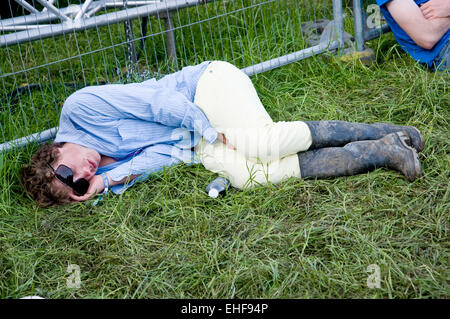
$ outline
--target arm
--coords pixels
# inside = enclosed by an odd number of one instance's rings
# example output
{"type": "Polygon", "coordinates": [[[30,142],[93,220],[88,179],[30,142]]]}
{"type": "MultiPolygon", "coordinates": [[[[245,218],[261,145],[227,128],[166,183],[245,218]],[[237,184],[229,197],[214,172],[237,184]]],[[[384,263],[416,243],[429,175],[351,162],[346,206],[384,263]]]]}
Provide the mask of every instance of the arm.
{"type": "Polygon", "coordinates": [[[448,17],[444,18],[426,19],[422,13],[421,9],[415,4],[413,0],[392,0],[386,4],[386,8],[398,24],[412,39],[416,44],[423,48],[428,50],[433,48],[434,46],[448,30],[450,26],[450,18],[448,17]]]}
{"type": "Polygon", "coordinates": [[[421,4],[420,8],[423,14],[426,19],[442,18],[449,17],[450,15],[450,1],[446,0],[431,0],[423,4],[421,4]]]}
{"type": "MultiPolygon", "coordinates": [[[[217,132],[211,125],[205,114],[201,110],[199,107],[190,101],[181,93],[160,87],[152,89],[152,103],[149,108],[139,109],[133,109],[133,115],[142,119],[152,121],[173,127],[182,127],[191,131],[195,131],[201,134],[209,143],[213,143],[217,137],[217,132]]],[[[150,89],[146,88],[147,92],[150,89]]]]}
{"type": "MultiPolygon", "coordinates": [[[[164,168],[180,162],[180,161],[176,156],[172,156],[161,154],[152,150],[152,147],[148,147],[132,159],[107,172],[106,174],[108,178],[110,188],[116,185],[120,185],[128,182],[130,187],[134,180],[142,175],[146,175],[160,171],[164,168]]],[[[90,181],[90,186],[87,193],[83,196],[69,195],[75,201],[85,201],[94,195],[103,192],[104,188],[104,184],[102,176],[96,174],[90,181]]]]}
{"type": "Polygon", "coordinates": [[[200,133],[208,142],[213,143],[217,137],[217,131],[213,128],[203,112],[192,102],[185,96],[179,92],[160,86],[153,82],[148,83],[144,82],[124,85],[120,84],[90,87],[85,88],[73,94],[66,102],[65,107],[74,104],[70,110],[73,117],[78,113],[82,113],[93,118],[109,120],[132,119],[138,119],[144,121],[153,122],[176,128],[180,127],[200,133]]]}
{"type": "MultiPolygon", "coordinates": [[[[105,187],[103,179],[101,175],[95,175],[90,181],[90,186],[86,194],[82,196],[78,196],[72,193],[69,194],[73,201],[79,201],[79,202],[88,200],[91,197],[96,194],[102,193],[103,192],[105,187]]],[[[132,175],[125,177],[122,179],[118,181],[113,181],[109,175],[107,174],[108,179],[109,183],[109,187],[122,184],[126,182],[130,182],[136,178],[140,176],[141,175],[132,175]]]]}

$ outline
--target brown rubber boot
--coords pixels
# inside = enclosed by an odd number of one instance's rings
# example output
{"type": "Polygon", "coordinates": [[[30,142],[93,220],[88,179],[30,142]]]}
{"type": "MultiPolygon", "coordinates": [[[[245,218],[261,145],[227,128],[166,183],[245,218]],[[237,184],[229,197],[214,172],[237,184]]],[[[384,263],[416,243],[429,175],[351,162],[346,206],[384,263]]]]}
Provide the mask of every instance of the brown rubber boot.
{"type": "Polygon", "coordinates": [[[317,149],[298,153],[301,174],[302,178],[324,178],[353,175],[367,172],[379,167],[385,167],[399,171],[410,181],[413,181],[421,175],[421,167],[416,150],[407,144],[409,137],[403,132],[395,132],[387,135],[381,139],[352,142],[347,144],[343,147],[333,147],[317,149]]]}
{"type": "Polygon", "coordinates": [[[342,121],[306,121],[312,136],[312,144],[310,149],[314,149],[318,148],[343,146],[351,142],[367,140],[377,140],[391,133],[398,132],[405,132],[409,137],[410,145],[414,147],[418,152],[422,151],[424,147],[424,139],[420,132],[417,128],[410,126],[403,126],[380,123],[370,124],[358,123],[354,123],[342,121]]]}

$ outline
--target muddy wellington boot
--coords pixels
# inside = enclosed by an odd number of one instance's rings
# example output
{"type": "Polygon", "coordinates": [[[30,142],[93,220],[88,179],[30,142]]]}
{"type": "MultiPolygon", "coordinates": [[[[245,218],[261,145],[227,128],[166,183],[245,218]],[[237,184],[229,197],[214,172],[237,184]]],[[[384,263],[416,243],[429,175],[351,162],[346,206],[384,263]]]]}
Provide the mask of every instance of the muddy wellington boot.
{"type": "Polygon", "coordinates": [[[419,130],[412,126],[403,126],[380,123],[370,124],[358,123],[354,123],[342,121],[305,121],[311,131],[312,137],[312,144],[310,149],[314,149],[326,147],[332,147],[343,146],[348,143],[356,141],[371,140],[377,140],[391,133],[398,132],[404,132],[409,138],[408,144],[413,147],[419,152],[423,150],[424,146],[424,139],[419,130]]]}
{"type": "Polygon", "coordinates": [[[407,144],[408,136],[403,132],[398,132],[389,134],[378,140],[371,140],[352,142],[347,144],[343,147],[331,147],[316,149],[298,153],[301,176],[303,178],[324,178],[353,175],[368,172],[376,168],[385,167],[402,172],[409,181],[413,181],[421,175],[421,167],[416,150],[407,144]]]}

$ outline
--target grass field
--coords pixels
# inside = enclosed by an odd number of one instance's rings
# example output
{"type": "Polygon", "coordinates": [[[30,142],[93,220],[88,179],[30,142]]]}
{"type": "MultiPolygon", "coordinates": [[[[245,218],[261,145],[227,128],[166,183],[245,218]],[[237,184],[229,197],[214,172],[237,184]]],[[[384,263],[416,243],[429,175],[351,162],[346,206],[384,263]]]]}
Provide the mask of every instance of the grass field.
{"type": "MultiPolygon", "coordinates": [[[[25,195],[18,182],[19,169],[36,149],[35,145],[0,155],[0,298],[17,298],[29,295],[39,295],[46,298],[444,298],[450,297],[449,278],[449,187],[450,169],[449,126],[450,112],[449,75],[429,72],[416,64],[398,47],[391,33],[369,43],[376,53],[376,63],[366,67],[356,60],[343,63],[336,58],[315,57],[252,77],[253,81],[263,103],[274,120],[342,120],[373,123],[378,122],[413,125],[421,129],[427,145],[420,155],[424,176],[410,184],[397,172],[381,169],[358,176],[326,180],[301,180],[292,178],[281,184],[263,186],[244,191],[230,190],[223,198],[211,199],[205,193],[204,188],[215,176],[200,165],[192,166],[176,165],[132,188],[120,196],[109,195],[100,207],[93,208],[90,202],[41,210],[25,195]],[[370,289],[367,284],[369,266],[374,264],[380,268],[381,288],[370,289]],[[71,274],[66,269],[73,264],[80,266],[81,288],[71,288],[66,284],[71,274]]],[[[8,118],[3,111],[1,124],[5,129],[8,118]]],[[[57,124],[57,114],[48,120],[57,124]]],[[[346,29],[352,23],[346,20],[346,29]]]]}

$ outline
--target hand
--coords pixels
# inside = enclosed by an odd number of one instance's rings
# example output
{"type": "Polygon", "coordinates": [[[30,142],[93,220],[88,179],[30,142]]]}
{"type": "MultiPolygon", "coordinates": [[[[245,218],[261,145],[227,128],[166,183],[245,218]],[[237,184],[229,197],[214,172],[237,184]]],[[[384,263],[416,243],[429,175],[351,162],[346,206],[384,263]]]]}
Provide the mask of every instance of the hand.
{"type": "Polygon", "coordinates": [[[420,8],[422,12],[422,13],[426,19],[443,18],[449,17],[450,15],[450,1],[448,0],[431,0],[421,5],[420,4],[420,8]]]}
{"type": "Polygon", "coordinates": [[[79,201],[79,202],[88,200],[92,196],[98,193],[99,193],[103,192],[104,188],[104,184],[102,176],[98,175],[96,175],[89,181],[90,185],[86,194],[82,196],[78,196],[73,193],[70,194],[70,197],[75,201],[79,201]]]}
{"type": "Polygon", "coordinates": [[[227,146],[229,148],[233,150],[237,150],[236,149],[232,144],[230,144],[223,133],[218,133],[217,139],[227,146]]]}

